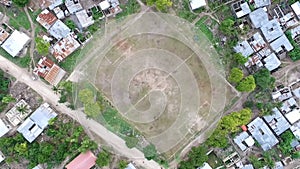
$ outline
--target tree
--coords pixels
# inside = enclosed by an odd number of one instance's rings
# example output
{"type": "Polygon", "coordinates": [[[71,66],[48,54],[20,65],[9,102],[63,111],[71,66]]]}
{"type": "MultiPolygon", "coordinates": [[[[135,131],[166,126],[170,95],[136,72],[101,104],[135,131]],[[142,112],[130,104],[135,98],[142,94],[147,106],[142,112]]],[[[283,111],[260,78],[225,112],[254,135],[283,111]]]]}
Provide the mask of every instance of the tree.
{"type": "Polygon", "coordinates": [[[22,114],[24,114],[28,111],[30,110],[28,109],[27,105],[23,104],[21,105],[16,108],[17,110],[18,111],[22,114]]]}
{"type": "Polygon", "coordinates": [[[96,164],[100,167],[108,166],[110,162],[111,158],[110,154],[104,150],[100,152],[97,157],[96,164]]]}
{"type": "Polygon", "coordinates": [[[145,156],[146,159],[150,160],[156,158],[157,154],[157,151],[154,145],[152,144],[149,145],[143,148],[143,152],[145,156]]]}
{"type": "Polygon", "coordinates": [[[296,138],[295,137],[290,130],[288,130],[284,132],[281,136],[282,142],[281,141],[279,145],[278,146],[278,147],[285,156],[287,156],[291,155],[293,148],[291,145],[292,141],[296,138]]]}
{"type": "Polygon", "coordinates": [[[127,136],[126,138],[125,136],[125,141],[126,145],[128,148],[132,148],[136,146],[137,145],[139,140],[137,140],[139,139],[135,137],[131,137],[127,136]]]}
{"type": "Polygon", "coordinates": [[[13,0],[11,1],[17,5],[17,6],[21,7],[25,7],[25,5],[30,1],[28,0],[13,0]]]}
{"type": "Polygon", "coordinates": [[[172,6],[172,1],[170,0],[146,0],[147,5],[150,6],[154,5],[155,4],[157,10],[162,11],[166,10],[168,7],[172,6]]]}
{"type": "Polygon", "coordinates": [[[95,150],[98,146],[96,143],[87,137],[84,137],[83,142],[82,140],[81,145],[78,149],[79,152],[85,152],[89,150],[95,150]]]}
{"type": "Polygon", "coordinates": [[[87,116],[90,117],[94,118],[95,117],[101,112],[101,109],[98,103],[96,102],[92,103],[88,103],[84,104],[84,111],[87,116]]]}
{"type": "Polygon", "coordinates": [[[202,146],[197,146],[199,147],[192,147],[192,150],[189,152],[188,157],[188,163],[190,163],[193,168],[197,168],[203,166],[204,162],[206,162],[208,160],[208,156],[206,155],[207,151],[206,147],[202,146]]]}
{"type": "Polygon", "coordinates": [[[37,51],[40,55],[47,55],[49,53],[50,43],[46,41],[42,38],[40,37],[38,37],[35,39],[37,51]]]}
{"type": "Polygon", "coordinates": [[[74,22],[72,20],[68,19],[69,20],[65,20],[67,21],[65,22],[68,27],[73,31],[75,30],[76,26],[74,22]]]}
{"type": "Polygon", "coordinates": [[[92,90],[88,89],[82,89],[84,90],[80,90],[78,96],[80,101],[84,104],[93,103],[94,101],[94,95],[92,90]]]}
{"type": "Polygon", "coordinates": [[[231,69],[229,77],[229,81],[233,83],[237,83],[241,81],[242,80],[244,75],[243,76],[243,71],[241,69],[237,68],[232,68],[234,69],[231,69]]]}
{"type": "Polygon", "coordinates": [[[248,58],[244,56],[240,53],[235,53],[233,56],[235,62],[239,65],[244,65],[248,60],[248,58]]]}
{"type": "Polygon", "coordinates": [[[219,28],[220,30],[224,35],[231,36],[236,34],[236,29],[234,28],[234,24],[235,22],[230,18],[226,18],[228,19],[223,20],[220,25],[219,28]]]}
{"type": "Polygon", "coordinates": [[[16,100],[16,99],[10,95],[7,95],[3,97],[1,102],[7,104],[11,102],[17,101],[16,100]]]}
{"type": "Polygon", "coordinates": [[[256,157],[252,155],[249,157],[249,161],[253,164],[254,168],[260,168],[264,167],[264,163],[261,161],[256,157]]]}
{"type": "Polygon", "coordinates": [[[128,162],[124,160],[120,160],[118,165],[118,169],[125,169],[127,167],[128,163],[128,162]]]}
{"type": "Polygon", "coordinates": [[[257,85],[262,89],[273,89],[274,87],[275,82],[275,78],[271,76],[270,71],[268,69],[264,68],[260,70],[254,74],[255,81],[256,85],[257,85]]]}
{"type": "Polygon", "coordinates": [[[240,82],[238,84],[236,88],[238,91],[245,92],[249,92],[253,91],[256,87],[255,81],[253,76],[251,75],[249,75],[240,82]]]}

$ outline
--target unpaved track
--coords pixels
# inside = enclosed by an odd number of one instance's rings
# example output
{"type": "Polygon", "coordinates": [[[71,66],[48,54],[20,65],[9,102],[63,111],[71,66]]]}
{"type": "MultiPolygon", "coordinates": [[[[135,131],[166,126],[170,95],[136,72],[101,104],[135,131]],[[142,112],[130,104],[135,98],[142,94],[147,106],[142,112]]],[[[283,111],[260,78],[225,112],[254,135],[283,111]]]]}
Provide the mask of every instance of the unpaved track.
{"type": "Polygon", "coordinates": [[[86,129],[92,131],[100,137],[105,141],[118,153],[123,156],[127,157],[138,165],[143,166],[148,169],[160,169],[161,167],[153,160],[149,161],[145,159],[143,153],[136,148],[130,149],[126,146],[125,142],[122,139],[106,129],[106,128],[95,121],[91,119],[87,119],[84,113],[80,111],[74,111],[69,109],[66,105],[58,103],[59,96],[55,94],[52,90],[52,86],[46,84],[40,80],[33,81],[31,76],[26,70],[19,67],[7,59],[0,55],[0,68],[5,71],[12,76],[16,78],[16,80],[25,83],[43,97],[44,100],[54,106],[56,110],[69,116],[80,123],[86,129]]]}

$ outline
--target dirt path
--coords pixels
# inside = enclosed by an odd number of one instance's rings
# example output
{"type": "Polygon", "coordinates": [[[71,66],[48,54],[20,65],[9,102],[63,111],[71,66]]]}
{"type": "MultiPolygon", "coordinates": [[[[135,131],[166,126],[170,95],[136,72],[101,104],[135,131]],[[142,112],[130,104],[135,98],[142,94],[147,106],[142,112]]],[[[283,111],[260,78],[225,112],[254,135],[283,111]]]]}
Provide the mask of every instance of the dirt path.
{"type": "Polygon", "coordinates": [[[142,166],[148,169],[158,169],[161,167],[153,160],[149,161],[145,159],[143,153],[136,148],[130,149],[126,146],[125,141],[111,132],[106,129],[106,128],[95,121],[91,119],[87,119],[85,114],[83,112],[70,110],[65,104],[58,103],[59,96],[55,94],[52,90],[52,86],[47,85],[40,80],[33,81],[30,74],[2,56],[0,56],[0,68],[5,71],[12,76],[16,78],[16,80],[25,83],[43,97],[44,101],[57,106],[53,107],[60,112],[65,114],[69,116],[80,123],[85,129],[92,131],[100,137],[110,145],[119,155],[127,157],[132,161],[134,161],[137,165],[142,166]]]}
{"type": "Polygon", "coordinates": [[[31,32],[30,39],[31,37],[30,48],[30,52],[29,50],[31,59],[30,65],[31,63],[30,68],[30,73],[33,67],[34,69],[35,65],[34,56],[33,52],[34,54],[35,42],[35,26],[28,12],[27,6],[23,8],[26,14],[31,26],[31,32]]]}

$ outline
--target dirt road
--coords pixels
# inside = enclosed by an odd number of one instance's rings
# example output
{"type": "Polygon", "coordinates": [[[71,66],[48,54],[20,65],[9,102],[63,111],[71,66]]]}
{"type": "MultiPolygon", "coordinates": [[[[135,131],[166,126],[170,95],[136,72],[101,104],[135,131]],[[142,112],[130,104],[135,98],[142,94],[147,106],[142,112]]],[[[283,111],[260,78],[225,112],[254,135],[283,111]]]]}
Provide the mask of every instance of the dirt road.
{"type": "Polygon", "coordinates": [[[42,96],[45,101],[53,105],[54,108],[60,112],[66,114],[74,119],[79,122],[82,126],[91,131],[92,131],[100,137],[105,141],[118,153],[123,156],[127,157],[138,165],[143,166],[148,169],[160,169],[161,167],[153,160],[149,161],[145,159],[143,153],[135,148],[131,149],[130,150],[122,139],[106,129],[106,128],[95,121],[90,119],[87,119],[84,113],[80,111],[74,111],[69,109],[66,105],[58,103],[59,96],[55,94],[52,90],[52,86],[46,84],[40,80],[33,81],[31,75],[24,69],[22,69],[13,63],[2,56],[0,56],[0,68],[5,71],[12,76],[16,78],[16,80],[25,83],[42,96]]]}

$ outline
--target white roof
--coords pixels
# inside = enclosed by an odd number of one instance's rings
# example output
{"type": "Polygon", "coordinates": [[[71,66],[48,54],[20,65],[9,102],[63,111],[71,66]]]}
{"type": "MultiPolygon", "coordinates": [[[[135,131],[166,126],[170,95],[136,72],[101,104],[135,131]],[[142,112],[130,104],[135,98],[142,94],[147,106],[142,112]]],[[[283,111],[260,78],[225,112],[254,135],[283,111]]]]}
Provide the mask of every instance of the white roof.
{"type": "Polygon", "coordinates": [[[245,142],[248,146],[249,147],[253,146],[255,143],[255,142],[252,136],[250,136],[244,140],[245,142]]]}
{"type": "Polygon", "coordinates": [[[298,1],[293,4],[291,6],[293,10],[300,20],[299,16],[300,18],[300,2],[298,1]]]}
{"type": "Polygon", "coordinates": [[[136,167],[131,163],[129,163],[125,169],[136,169],[136,167]]]}
{"type": "Polygon", "coordinates": [[[290,127],[290,129],[294,135],[297,139],[300,139],[300,122],[298,122],[294,124],[290,127]]]}
{"type": "Polygon", "coordinates": [[[299,120],[300,118],[300,110],[299,109],[295,109],[290,112],[286,114],[285,115],[285,116],[291,124],[292,124],[299,120]]]}
{"type": "Polygon", "coordinates": [[[199,167],[198,169],[212,169],[212,168],[209,164],[205,162],[203,167],[199,167]]]}
{"type": "Polygon", "coordinates": [[[7,133],[8,133],[10,129],[8,128],[2,120],[1,118],[0,121],[0,137],[1,137],[7,133]]]}
{"type": "Polygon", "coordinates": [[[24,33],[16,30],[11,34],[11,35],[1,46],[4,50],[12,56],[14,57],[17,56],[27,43],[28,43],[30,39],[31,38],[24,33]]]}
{"type": "Polygon", "coordinates": [[[99,4],[101,9],[104,10],[108,9],[110,7],[110,3],[106,0],[105,0],[100,3],[99,4]]]}
{"type": "Polygon", "coordinates": [[[48,31],[50,34],[51,35],[57,39],[61,39],[65,37],[69,34],[70,34],[71,31],[69,27],[64,24],[61,20],[57,20],[48,31]]]}
{"type": "Polygon", "coordinates": [[[190,0],[190,5],[192,10],[193,10],[197,9],[206,5],[206,1],[204,0],[190,0]]]}
{"type": "Polygon", "coordinates": [[[92,16],[88,16],[87,12],[85,11],[87,10],[82,10],[80,11],[75,14],[82,28],[86,28],[91,25],[94,24],[94,20],[93,20],[92,16]]]}
{"type": "Polygon", "coordinates": [[[277,68],[281,65],[281,62],[280,61],[274,53],[273,53],[264,59],[265,65],[266,68],[270,71],[272,71],[277,68]]]}
{"type": "Polygon", "coordinates": [[[4,162],[5,157],[1,154],[3,153],[0,153],[0,164],[3,160],[4,162]]]}

